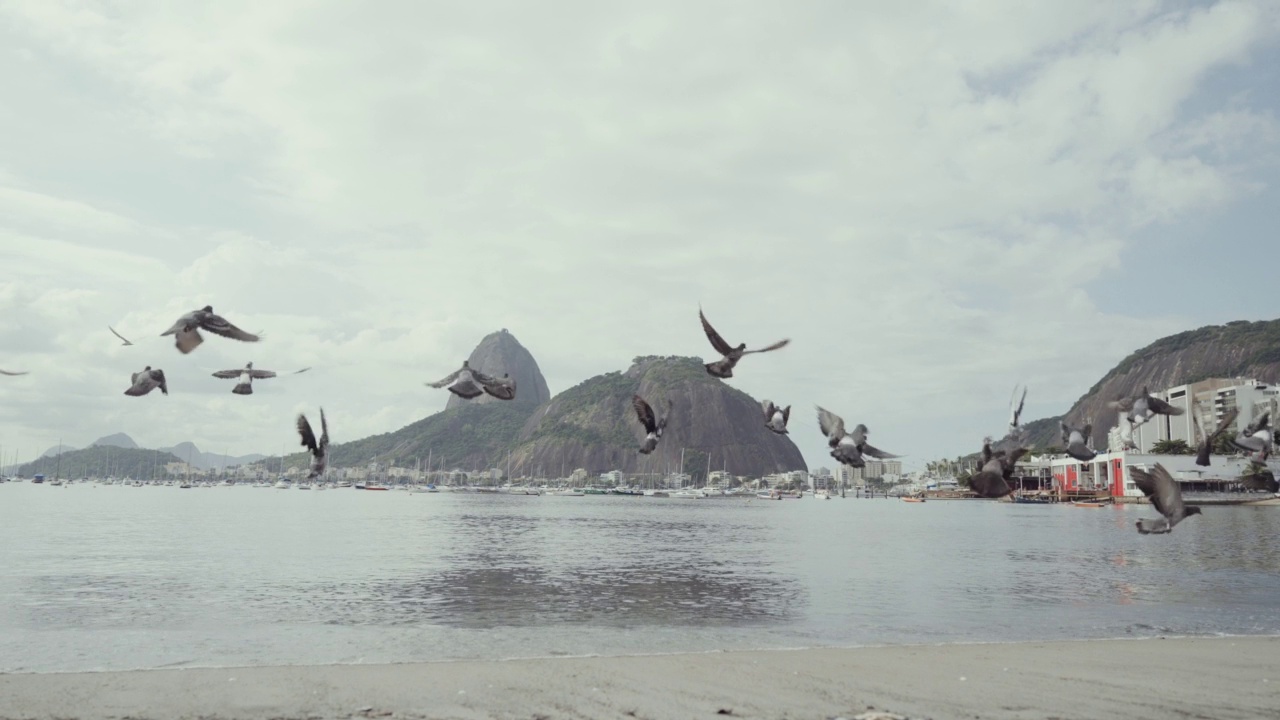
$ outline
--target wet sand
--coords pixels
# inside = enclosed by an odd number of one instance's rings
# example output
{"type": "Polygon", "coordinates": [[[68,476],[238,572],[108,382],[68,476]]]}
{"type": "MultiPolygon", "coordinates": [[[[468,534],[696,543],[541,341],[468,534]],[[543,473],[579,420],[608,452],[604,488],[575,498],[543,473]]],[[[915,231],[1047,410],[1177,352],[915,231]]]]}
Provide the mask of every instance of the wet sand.
{"type": "Polygon", "coordinates": [[[379,665],[304,666],[85,673],[0,675],[0,718],[483,718],[853,718],[873,708],[913,718],[1280,718],[1280,637],[1233,637],[758,651],[676,655],[379,665]]]}

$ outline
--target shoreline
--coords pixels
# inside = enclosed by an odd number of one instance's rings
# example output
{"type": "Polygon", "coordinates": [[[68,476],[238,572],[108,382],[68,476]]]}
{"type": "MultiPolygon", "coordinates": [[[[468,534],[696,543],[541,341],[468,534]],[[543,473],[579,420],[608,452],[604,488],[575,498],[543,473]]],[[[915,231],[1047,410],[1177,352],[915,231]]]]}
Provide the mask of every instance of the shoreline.
{"type": "Polygon", "coordinates": [[[0,674],[0,718],[111,718],[130,717],[307,718],[388,717],[407,718],[608,717],[677,718],[721,716],[811,718],[854,717],[871,707],[909,717],[1058,718],[1161,718],[1183,715],[1223,718],[1276,717],[1274,690],[1280,687],[1280,635],[898,645],[627,655],[444,661],[424,663],[215,667],[61,673],[0,674]]]}

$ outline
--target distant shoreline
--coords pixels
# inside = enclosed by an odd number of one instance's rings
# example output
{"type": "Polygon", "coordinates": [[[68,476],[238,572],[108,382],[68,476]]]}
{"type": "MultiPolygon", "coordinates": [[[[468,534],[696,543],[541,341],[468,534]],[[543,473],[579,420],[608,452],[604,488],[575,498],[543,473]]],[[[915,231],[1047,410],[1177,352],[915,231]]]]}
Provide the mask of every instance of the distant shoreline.
{"type": "Polygon", "coordinates": [[[0,674],[0,718],[216,717],[229,718],[376,717],[418,718],[571,716],[668,718],[717,716],[719,709],[740,717],[852,717],[872,707],[910,717],[1067,718],[1274,717],[1275,690],[1280,687],[1280,636],[1234,636],[1207,638],[1165,638],[827,648],[389,664],[170,669],[115,672],[0,674]]]}

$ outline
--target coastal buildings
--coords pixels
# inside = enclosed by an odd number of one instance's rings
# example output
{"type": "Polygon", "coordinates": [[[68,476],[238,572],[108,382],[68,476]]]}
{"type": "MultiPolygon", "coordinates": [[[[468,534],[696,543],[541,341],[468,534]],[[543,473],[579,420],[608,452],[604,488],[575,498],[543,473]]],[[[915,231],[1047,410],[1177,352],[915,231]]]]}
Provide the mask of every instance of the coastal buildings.
{"type": "MultiPolygon", "coordinates": [[[[1183,491],[1216,491],[1235,482],[1246,470],[1250,462],[1242,456],[1212,456],[1210,467],[1197,466],[1193,455],[1162,455],[1125,451],[1098,453],[1092,461],[1083,462],[1067,456],[1027,463],[1028,469],[1037,469],[1047,464],[1052,476],[1052,484],[1047,489],[1069,492],[1105,492],[1115,497],[1142,497],[1142,492],[1134,485],[1129,470],[1132,466],[1149,471],[1157,462],[1165,467],[1176,480],[1183,484],[1183,491]]],[[[1280,473],[1280,461],[1268,461],[1268,467],[1275,473],[1280,473]]]]}
{"type": "MultiPolygon", "coordinates": [[[[1199,382],[1175,386],[1151,394],[1185,411],[1182,415],[1170,416],[1159,415],[1132,431],[1133,444],[1142,452],[1149,452],[1157,443],[1167,440],[1181,440],[1192,446],[1196,445],[1202,436],[1195,429],[1196,423],[1211,432],[1225,415],[1233,409],[1238,411],[1234,432],[1240,432],[1264,412],[1273,412],[1273,423],[1280,403],[1280,387],[1252,379],[1236,378],[1211,378],[1199,382]]],[[[1108,435],[1108,448],[1119,448],[1123,446],[1119,426],[1108,435]]]]}

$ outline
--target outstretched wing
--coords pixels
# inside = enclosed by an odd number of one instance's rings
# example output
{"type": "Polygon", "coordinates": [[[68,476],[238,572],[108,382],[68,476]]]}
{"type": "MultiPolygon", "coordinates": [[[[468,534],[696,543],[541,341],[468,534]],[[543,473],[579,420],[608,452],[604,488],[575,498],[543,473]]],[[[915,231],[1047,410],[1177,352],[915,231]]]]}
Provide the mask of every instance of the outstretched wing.
{"type": "Polygon", "coordinates": [[[761,402],[761,404],[766,421],[770,421],[776,409],[774,405],[771,401],[766,399],[761,402]]]}
{"type": "Polygon", "coordinates": [[[233,370],[227,370],[217,371],[211,374],[213,377],[223,379],[232,379],[237,378],[244,371],[240,369],[233,370]]]}
{"type": "Polygon", "coordinates": [[[8,376],[18,376],[28,374],[29,371],[9,371],[0,369],[0,374],[8,376]]]}
{"type": "Polygon", "coordinates": [[[699,315],[704,332],[709,340],[714,349],[722,355],[729,355],[733,349],[717,332],[710,324],[700,308],[699,315]]]}
{"type": "Polygon", "coordinates": [[[477,370],[472,367],[471,372],[472,376],[477,383],[483,386],[490,386],[499,384],[498,380],[477,370]]]}
{"type": "Polygon", "coordinates": [[[657,429],[665,429],[668,423],[673,407],[673,401],[669,398],[668,398],[665,411],[657,423],[657,429]]]}
{"type": "Polygon", "coordinates": [[[1110,401],[1107,403],[1108,407],[1121,411],[1127,412],[1132,410],[1133,408],[1134,399],[1125,397],[1114,401],[1110,401]]]}
{"type": "Polygon", "coordinates": [[[652,409],[648,403],[638,395],[633,395],[632,404],[639,420],[645,428],[647,432],[656,432],[656,423],[652,409]]]}
{"type": "Polygon", "coordinates": [[[789,417],[791,406],[787,406],[782,410],[783,420],[783,424],[786,425],[789,421],[789,417]]]}
{"type": "Polygon", "coordinates": [[[1147,400],[1148,408],[1155,413],[1169,415],[1181,415],[1185,412],[1184,408],[1173,406],[1166,402],[1158,398],[1148,396],[1147,400]]]}
{"type": "MultiPolygon", "coordinates": [[[[1011,414],[1010,425],[1016,427],[1024,406],[1027,392],[1027,388],[1024,387],[1023,389],[1021,398],[1015,408],[1013,405],[1013,401],[1012,396],[1010,405],[1011,409],[1011,414]]],[[[1016,397],[1017,389],[1015,385],[1014,394],[1016,397]]]]}
{"type": "Polygon", "coordinates": [[[1060,421],[1060,425],[1062,442],[1064,446],[1070,444],[1070,429],[1064,422],[1060,421]]]}
{"type": "Polygon", "coordinates": [[[133,343],[121,335],[110,326],[109,325],[109,329],[115,336],[123,341],[124,345],[133,345],[133,343]]]}
{"type": "Polygon", "coordinates": [[[260,336],[243,331],[218,315],[210,314],[200,324],[204,329],[221,336],[246,342],[256,342],[260,340],[260,336]]]}
{"type": "Polygon", "coordinates": [[[322,434],[319,443],[319,447],[323,449],[327,448],[329,441],[329,435],[327,425],[327,421],[322,407],[320,409],[322,429],[322,434]]]}
{"type": "Polygon", "coordinates": [[[251,372],[251,376],[255,379],[262,379],[273,378],[277,376],[277,372],[266,370],[261,370],[255,369],[251,372]]]}
{"type": "Polygon", "coordinates": [[[317,442],[311,427],[304,414],[299,414],[296,423],[297,430],[301,437],[301,444],[314,454],[317,449],[317,442]]]}
{"type": "Polygon", "coordinates": [[[828,439],[829,445],[834,446],[838,443],[839,439],[845,435],[844,422],[841,417],[817,405],[818,419],[820,429],[828,439]]]}
{"type": "Polygon", "coordinates": [[[428,386],[435,388],[442,388],[447,386],[454,382],[461,373],[461,368],[439,381],[431,383],[427,383],[428,386]]]}
{"type": "Polygon", "coordinates": [[[1184,505],[1179,485],[1162,465],[1157,463],[1150,474],[1154,484],[1154,493],[1152,497],[1152,502],[1162,514],[1169,518],[1180,517],[1184,514],[1184,505]]]}
{"type": "Polygon", "coordinates": [[[1225,414],[1214,431],[1211,437],[1215,438],[1228,429],[1234,424],[1238,416],[1238,409],[1234,408],[1225,414]]]}
{"type": "Polygon", "coordinates": [[[747,350],[742,354],[761,353],[776,350],[784,347],[788,345],[790,341],[789,339],[784,339],[767,346],[759,349],[751,350],[747,350]]]}
{"type": "Polygon", "coordinates": [[[297,371],[295,371],[291,374],[300,374],[308,371],[313,368],[309,367],[307,367],[297,371]]]}
{"type": "Polygon", "coordinates": [[[1129,474],[1133,480],[1135,485],[1149,500],[1156,509],[1161,515],[1166,515],[1164,508],[1159,495],[1156,481],[1152,473],[1135,467],[1128,467],[1129,474]]]}
{"type": "Polygon", "coordinates": [[[1246,434],[1252,435],[1267,427],[1269,423],[1269,412],[1265,412],[1246,427],[1246,434]]]}
{"type": "Polygon", "coordinates": [[[157,382],[163,394],[168,395],[166,378],[163,371],[159,369],[155,369],[151,371],[151,376],[154,381],[157,382]]]}
{"type": "Polygon", "coordinates": [[[862,454],[881,459],[888,459],[902,457],[899,455],[891,454],[876,448],[864,442],[862,445],[860,450],[862,454]]]}

